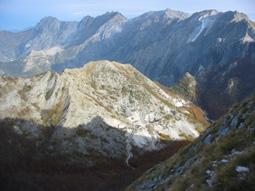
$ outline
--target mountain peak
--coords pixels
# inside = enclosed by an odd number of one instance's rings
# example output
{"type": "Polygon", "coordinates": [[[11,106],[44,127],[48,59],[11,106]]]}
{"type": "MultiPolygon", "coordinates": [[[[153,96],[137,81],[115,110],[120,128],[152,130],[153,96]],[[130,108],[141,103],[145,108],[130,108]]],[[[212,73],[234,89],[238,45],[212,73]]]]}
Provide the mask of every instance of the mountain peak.
{"type": "Polygon", "coordinates": [[[218,10],[212,9],[208,9],[210,10],[205,10],[198,12],[197,12],[193,14],[194,16],[199,18],[199,19],[213,16],[217,15],[221,12],[216,11],[218,10]]]}
{"type": "Polygon", "coordinates": [[[169,19],[184,19],[188,17],[189,15],[189,14],[184,12],[172,10],[173,9],[164,9],[166,10],[156,11],[152,11],[145,13],[137,18],[140,18],[141,17],[145,19],[157,17],[163,17],[169,19]]]}
{"type": "MultiPolygon", "coordinates": [[[[80,151],[82,144],[82,151],[92,148],[98,152],[103,152],[103,155],[114,156],[121,158],[125,157],[125,151],[121,146],[126,146],[126,138],[127,134],[132,134],[127,138],[132,149],[127,149],[127,164],[134,148],[138,148],[141,152],[157,150],[164,147],[164,141],[169,140],[179,140],[192,139],[196,138],[205,127],[201,121],[196,119],[193,114],[194,105],[187,101],[177,95],[172,95],[168,94],[157,85],[129,65],[104,60],[88,63],[83,68],[66,70],[61,74],[55,74],[48,72],[39,76],[35,76],[31,79],[17,78],[0,78],[0,84],[5,84],[6,88],[5,93],[0,95],[0,118],[18,118],[35,121],[39,124],[49,126],[61,126],[65,129],[58,128],[55,135],[58,140],[63,141],[66,137],[74,135],[71,129],[82,127],[98,136],[100,142],[102,138],[110,139],[107,144],[95,144],[94,136],[92,137],[94,141],[91,145],[86,142],[87,137],[83,137],[84,143],[77,145],[68,144],[69,149],[80,151]],[[113,127],[123,133],[121,135],[115,134],[109,135],[109,127],[113,127]],[[8,102],[10,95],[17,97],[17,102],[8,102]],[[111,147],[114,143],[118,147],[111,147]]],[[[81,135],[77,134],[78,136],[72,138],[79,139],[81,135]]],[[[78,143],[75,140],[71,143],[78,143]]]]}
{"type": "Polygon", "coordinates": [[[185,80],[186,79],[190,79],[195,77],[193,76],[188,72],[187,71],[184,75],[185,80]]]}
{"type": "Polygon", "coordinates": [[[48,16],[43,18],[39,21],[39,25],[40,23],[43,24],[56,22],[60,22],[59,21],[56,17],[48,16]]]}
{"type": "Polygon", "coordinates": [[[107,12],[104,14],[98,17],[107,17],[111,19],[113,18],[117,18],[122,20],[126,20],[127,19],[124,15],[119,12],[113,11],[109,12],[107,12]]]}
{"type": "Polygon", "coordinates": [[[92,19],[94,18],[88,15],[86,16],[84,16],[80,21],[80,23],[85,22],[86,22],[91,19],[92,19]]]}
{"type": "Polygon", "coordinates": [[[214,15],[220,13],[215,9],[207,9],[209,10],[204,10],[199,13],[204,14],[214,15]]]}
{"type": "Polygon", "coordinates": [[[65,68],[64,73],[71,74],[75,73],[90,74],[97,73],[114,71],[118,72],[119,70],[124,71],[128,69],[130,71],[128,72],[133,71],[135,72],[136,70],[134,67],[129,64],[123,64],[116,62],[114,62],[106,60],[100,60],[96,61],[92,61],[86,64],[81,68],[75,69],[66,69],[65,68]]]}
{"type": "Polygon", "coordinates": [[[249,20],[248,16],[244,13],[237,11],[232,11],[229,13],[233,15],[233,20],[232,21],[238,22],[242,20],[244,20],[249,21],[249,20]]]}
{"type": "Polygon", "coordinates": [[[53,29],[60,24],[60,22],[57,18],[49,16],[47,17],[42,18],[36,26],[37,29],[45,30],[46,28],[46,30],[51,28],[53,29]]]}
{"type": "Polygon", "coordinates": [[[184,19],[188,17],[189,15],[190,14],[180,11],[178,11],[168,8],[163,11],[169,18],[179,18],[184,19]]]}
{"type": "Polygon", "coordinates": [[[88,63],[83,66],[83,69],[85,69],[90,66],[101,68],[103,67],[106,68],[112,68],[117,66],[115,65],[123,65],[123,66],[126,64],[122,64],[120,63],[114,62],[107,60],[100,60],[96,61],[93,61],[88,63]]]}

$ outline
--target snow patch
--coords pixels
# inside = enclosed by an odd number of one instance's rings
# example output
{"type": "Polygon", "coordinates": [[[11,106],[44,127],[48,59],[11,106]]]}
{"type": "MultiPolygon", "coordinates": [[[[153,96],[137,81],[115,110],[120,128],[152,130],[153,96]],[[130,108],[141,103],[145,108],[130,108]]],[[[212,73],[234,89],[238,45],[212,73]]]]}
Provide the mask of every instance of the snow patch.
{"type": "Polygon", "coordinates": [[[214,15],[218,13],[217,12],[213,13],[215,12],[211,12],[202,16],[198,19],[201,23],[201,25],[195,29],[193,33],[188,40],[187,43],[196,41],[198,38],[202,33],[205,29],[209,29],[213,24],[215,20],[215,18],[210,17],[214,15]],[[195,32],[196,31],[198,32],[195,32]]]}
{"type": "Polygon", "coordinates": [[[242,40],[244,44],[245,43],[248,42],[249,43],[250,42],[254,42],[255,41],[246,31],[246,33],[242,40]]]}
{"type": "Polygon", "coordinates": [[[227,90],[230,95],[234,92],[236,88],[238,83],[237,79],[231,79],[228,81],[227,90]]]}
{"type": "Polygon", "coordinates": [[[25,46],[25,48],[30,48],[31,46],[30,42],[29,44],[28,42],[25,46]]]}
{"type": "Polygon", "coordinates": [[[202,23],[199,30],[194,36],[194,37],[191,38],[193,39],[189,39],[188,42],[193,42],[198,38],[205,28],[206,26],[205,27],[205,22],[206,21],[202,20],[202,23]]]}

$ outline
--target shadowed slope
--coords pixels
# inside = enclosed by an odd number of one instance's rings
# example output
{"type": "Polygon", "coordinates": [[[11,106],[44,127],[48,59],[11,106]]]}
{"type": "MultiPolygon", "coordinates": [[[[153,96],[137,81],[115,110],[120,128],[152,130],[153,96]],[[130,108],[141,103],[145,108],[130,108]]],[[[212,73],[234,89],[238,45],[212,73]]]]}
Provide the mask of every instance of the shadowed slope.
{"type": "MultiPolygon", "coordinates": [[[[58,150],[61,143],[54,140],[54,133],[57,129],[54,127],[47,127],[36,124],[32,122],[16,119],[5,119],[0,121],[0,189],[3,191],[10,191],[14,190],[27,191],[33,190],[50,191],[65,190],[63,191],[74,190],[95,190],[102,191],[106,190],[119,191],[129,184],[146,170],[156,164],[158,161],[163,160],[175,153],[181,147],[188,143],[184,141],[169,141],[166,148],[161,151],[153,152],[138,156],[129,162],[135,168],[130,168],[125,164],[125,160],[115,159],[109,156],[98,155],[93,149],[93,140],[86,134],[89,133],[80,127],[72,128],[73,132],[77,133],[80,138],[90,140],[91,150],[85,155],[79,152],[73,150],[69,152],[58,150]],[[29,134],[21,134],[21,130],[27,128],[27,124],[35,126],[37,130],[43,132],[38,138],[31,139],[29,134]],[[89,167],[88,160],[93,160],[95,165],[89,167]]],[[[109,127],[108,131],[116,132],[113,134],[120,134],[125,138],[125,133],[115,128],[109,127]]],[[[62,128],[66,131],[70,131],[70,128],[58,127],[56,128],[62,128]]],[[[113,149],[121,145],[110,145],[113,149]]],[[[106,131],[99,126],[97,128],[101,131],[106,131]]],[[[93,139],[98,135],[94,135],[93,139]]],[[[72,139],[72,137],[67,138],[72,139]]]]}

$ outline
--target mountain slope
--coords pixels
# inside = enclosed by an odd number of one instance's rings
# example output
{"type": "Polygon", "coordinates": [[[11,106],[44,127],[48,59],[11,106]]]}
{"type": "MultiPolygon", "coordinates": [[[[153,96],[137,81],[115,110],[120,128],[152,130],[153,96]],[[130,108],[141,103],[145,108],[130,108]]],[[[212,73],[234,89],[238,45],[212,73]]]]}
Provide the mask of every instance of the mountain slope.
{"type": "Polygon", "coordinates": [[[174,156],[149,170],[129,187],[125,190],[147,190],[169,190],[173,191],[192,190],[254,190],[255,170],[254,165],[254,146],[255,124],[254,118],[255,116],[255,97],[253,96],[240,104],[236,104],[228,113],[209,128],[196,140],[191,144],[180,151],[174,156]]]}
{"type": "MultiPolygon", "coordinates": [[[[77,152],[89,157],[93,155],[98,156],[111,156],[112,158],[125,159],[127,164],[129,159],[145,152],[159,150],[165,147],[167,142],[182,140],[192,140],[202,132],[206,126],[207,122],[201,110],[200,110],[190,102],[183,99],[176,94],[171,96],[166,93],[155,84],[136,70],[130,65],[123,65],[115,62],[103,61],[99,61],[86,64],[82,69],[67,69],[61,74],[48,72],[31,78],[0,77],[1,90],[0,99],[0,115],[1,119],[10,118],[31,121],[32,124],[17,126],[17,131],[33,139],[43,136],[43,131],[39,126],[53,127],[50,138],[51,148],[57,152],[73,153],[77,152]]],[[[93,165],[94,161],[88,160],[88,164],[93,165]]]]}
{"type": "Polygon", "coordinates": [[[185,13],[167,9],[162,11],[149,12],[128,21],[121,13],[111,12],[95,18],[85,17],[79,22],[62,22],[50,17],[42,20],[36,27],[21,33],[0,32],[0,53],[1,57],[0,74],[19,76],[29,76],[51,70],[62,72],[65,68],[82,67],[85,61],[108,59],[125,63],[130,63],[151,79],[168,86],[174,85],[178,81],[188,72],[196,78],[198,88],[196,101],[208,112],[210,118],[215,119],[222,115],[232,104],[243,99],[254,91],[255,87],[252,83],[254,79],[255,25],[245,14],[234,11],[220,12],[213,10],[206,10],[189,15],[185,13]],[[241,68],[242,73],[238,72],[241,68]]]}
{"type": "MultiPolygon", "coordinates": [[[[55,62],[62,62],[63,58],[66,63],[75,57],[78,59],[78,55],[80,51],[86,48],[90,45],[111,37],[115,33],[120,31],[123,24],[127,20],[124,16],[117,12],[110,12],[94,18],[89,16],[85,17],[79,22],[65,22],[53,17],[45,17],[34,27],[26,31],[17,33],[5,32],[6,31],[0,32],[0,55],[3,55],[0,59],[0,69],[2,73],[17,76],[30,76],[51,70],[52,66],[55,62]],[[8,45],[6,51],[6,44],[8,45]],[[58,57],[59,53],[62,55],[58,57]]],[[[81,67],[85,60],[79,60],[81,67]]],[[[65,67],[61,67],[62,71],[65,67]]]]}
{"type": "Polygon", "coordinates": [[[171,88],[173,91],[177,92],[182,95],[187,99],[191,100],[193,103],[197,103],[197,97],[198,97],[197,93],[198,89],[198,85],[197,81],[194,76],[187,72],[183,77],[184,78],[180,79],[176,85],[171,88]]]}

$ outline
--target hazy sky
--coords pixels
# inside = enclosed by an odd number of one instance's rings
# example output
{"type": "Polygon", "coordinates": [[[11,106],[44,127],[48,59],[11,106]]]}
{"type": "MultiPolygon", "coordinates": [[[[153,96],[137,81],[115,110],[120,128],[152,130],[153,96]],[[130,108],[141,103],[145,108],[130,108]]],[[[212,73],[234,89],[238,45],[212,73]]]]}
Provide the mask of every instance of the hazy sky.
{"type": "Polygon", "coordinates": [[[62,20],[80,20],[83,16],[88,15],[94,16],[102,14],[108,11],[118,11],[127,17],[131,18],[148,11],[157,10],[162,10],[168,8],[187,12],[191,13],[207,9],[216,9],[221,11],[236,10],[246,13],[252,20],[255,20],[255,0],[0,0],[0,29],[13,30],[20,30],[34,25],[42,18],[46,16],[54,16],[62,20]]]}

